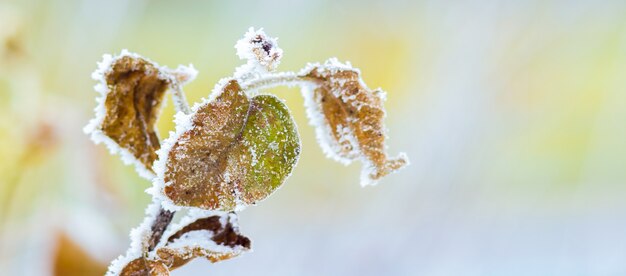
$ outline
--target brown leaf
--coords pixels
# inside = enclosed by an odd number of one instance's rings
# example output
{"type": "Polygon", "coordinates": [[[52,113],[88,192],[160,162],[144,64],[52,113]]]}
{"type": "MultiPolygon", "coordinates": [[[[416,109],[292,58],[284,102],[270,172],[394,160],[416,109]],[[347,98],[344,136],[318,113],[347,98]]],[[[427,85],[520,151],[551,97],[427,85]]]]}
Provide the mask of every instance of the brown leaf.
{"type": "Polygon", "coordinates": [[[145,258],[137,258],[127,264],[119,274],[121,276],[169,276],[169,271],[167,267],[164,263],[159,260],[149,260],[145,258]]]}
{"type": "Polygon", "coordinates": [[[198,219],[184,227],[168,238],[168,243],[170,243],[187,233],[193,231],[206,230],[215,234],[211,239],[218,244],[231,247],[242,246],[248,249],[250,248],[250,240],[246,237],[239,234],[237,228],[233,223],[229,215],[226,225],[223,225],[221,221],[221,216],[216,215],[210,217],[198,219]]]}
{"type": "Polygon", "coordinates": [[[333,59],[328,61],[323,65],[317,65],[305,71],[302,77],[310,79],[319,84],[310,92],[304,91],[312,122],[318,129],[318,136],[327,154],[339,161],[346,163],[360,159],[364,162],[364,166],[361,181],[362,185],[373,184],[382,177],[405,166],[409,161],[403,153],[396,159],[389,159],[386,154],[384,117],[385,113],[383,105],[385,94],[381,89],[372,90],[366,87],[361,78],[358,70],[342,64],[333,59]]]}
{"type": "Polygon", "coordinates": [[[155,124],[156,124],[164,97],[167,90],[194,77],[185,73],[185,68],[173,71],[134,54],[124,51],[121,55],[114,57],[109,56],[100,64],[100,68],[94,72],[93,78],[102,82],[96,86],[96,90],[102,94],[103,98],[98,99],[99,105],[96,109],[96,116],[85,129],[96,143],[105,142],[113,152],[120,152],[127,163],[134,163],[144,176],[152,176],[152,165],[157,157],[156,151],[160,148],[160,142],[155,124]]]}
{"type": "Polygon", "coordinates": [[[161,247],[157,249],[157,255],[171,270],[183,265],[197,257],[204,257],[213,262],[217,262],[235,257],[250,249],[250,240],[239,233],[235,220],[235,214],[226,214],[226,224],[222,223],[224,217],[217,215],[198,219],[187,225],[169,237],[165,246],[161,247]],[[210,241],[202,240],[209,237],[210,241]]]}
{"type": "Polygon", "coordinates": [[[116,61],[111,70],[106,76],[107,83],[111,88],[111,92],[107,98],[105,104],[107,112],[102,128],[103,132],[122,147],[127,149],[144,165],[149,169],[157,156],[156,151],[160,146],[155,127],[160,105],[168,87],[168,80],[159,78],[159,72],[155,66],[142,59],[137,59],[126,56],[116,61]]]}
{"type": "Polygon", "coordinates": [[[181,219],[182,225],[174,227],[169,234],[163,237],[163,242],[152,251],[143,253],[145,257],[126,257],[116,262],[123,262],[123,259],[127,258],[131,261],[122,266],[112,265],[112,270],[106,275],[119,275],[115,269],[121,269],[120,276],[166,276],[171,271],[198,257],[203,257],[212,262],[216,262],[232,258],[250,250],[250,239],[240,234],[237,224],[237,215],[233,213],[225,213],[217,214],[213,212],[208,217],[205,213],[191,212],[181,219]]]}
{"type": "Polygon", "coordinates": [[[178,268],[186,264],[192,260],[198,257],[203,257],[213,263],[221,261],[230,259],[239,255],[235,253],[229,252],[216,252],[199,247],[189,247],[182,249],[173,249],[165,247],[166,248],[159,248],[157,251],[157,255],[168,264],[171,270],[178,268]]]}
{"type": "Polygon", "coordinates": [[[190,119],[190,128],[177,137],[173,137],[172,146],[162,157],[164,173],[158,173],[163,186],[159,188],[169,200],[179,206],[190,206],[213,210],[231,211],[266,198],[282,184],[295,165],[300,152],[300,141],[295,125],[285,105],[274,96],[265,95],[248,98],[236,80],[231,80],[224,86],[220,95],[214,100],[199,107],[190,119]]]}

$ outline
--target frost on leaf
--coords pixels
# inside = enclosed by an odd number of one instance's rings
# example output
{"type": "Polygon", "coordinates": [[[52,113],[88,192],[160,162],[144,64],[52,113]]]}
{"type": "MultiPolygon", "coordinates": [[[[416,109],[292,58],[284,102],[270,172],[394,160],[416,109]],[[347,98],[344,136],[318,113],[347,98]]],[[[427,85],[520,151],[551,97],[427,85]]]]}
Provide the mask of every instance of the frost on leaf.
{"type": "Polygon", "coordinates": [[[181,224],[168,231],[169,235],[165,236],[154,251],[146,253],[142,257],[130,258],[130,262],[126,263],[118,274],[114,270],[110,270],[108,275],[115,275],[128,276],[132,275],[151,276],[166,276],[171,271],[198,257],[205,258],[212,262],[216,262],[229,259],[237,256],[250,250],[251,243],[249,239],[239,233],[236,214],[214,213],[207,215],[201,212],[195,212],[194,215],[189,215],[181,220],[181,224]]]}
{"type": "Polygon", "coordinates": [[[105,55],[104,59],[99,65],[99,69],[94,72],[93,78],[101,82],[94,88],[102,95],[96,108],[96,116],[85,129],[96,143],[105,142],[112,152],[121,153],[126,163],[134,163],[142,175],[148,177],[152,176],[152,165],[157,157],[156,150],[160,149],[160,144],[155,125],[160,113],[160,108],[167,90],[195,78],[195,68],[181,66],[176,70],[160,67],[156,64],[135,54],[123,51],[121,55],[113,57],[105,55]]]}
{"type": "Polygon", "coordinates": [[[235,69],[234,77],[221,80],[209,98],[189,109],[181,86],[194,79],[197,73],[193,67],[180,66],[172,70],[124,50],[119,56],[106,55],[92,77],[100,82],[94,89],[102,95],[97,99],[96,116],[84,129],[96,143],[104,142],[113,153],[120,153],[125,163],[133,163],[142,176],[152,179],[153,187],[148,191],[153,197],[153,203],[146,209],[146,217],[140,226],[131,231],[131,245],[127,252],[111,263],[107,275],[167,276],[173,270],[196,258],[205,258],[212,262],[230,259],[250,250],[250,240],[239,233],[235,212],[266,198],[278,189],[293,170],[300,153],[300,138],[290,112],[282,101],[271,95],[259,95],[257,91],[281,85],[302,85],[308,113],[323,149],[330,157],[346,164],[359,159],[364,163],[361,179],[362,185],[374,184],[382,177],[406,165],[409,161],[404,154],[394,159],[388,158],[386,152],[383,102],[385,94],[380,89],[370,90],[362,81],[358,70],[332,59],[321,65],[310,65],[299,73],[290,72],[274,73],[283,54],[275,39],[252,27],[236,45],[237,55],[247,62],[235,69]],[[167,90],[171,91],[178,112],[175,117],[176,129],[167,140],[160,142],[155,125],[167,90]],[[176,225],[171,225],[175,211],[187,211],[176,225]]]}
{"type": "Polygon", "coordinates": [[[183,265],[197,257],[203,257],[212,262],[216,262],[232,258],[250,250],[251,241],[248,238],[240,234],[235,220],[236,216],[232,214],[225,217],[217,215],[198,219],[190,223],[169,237],[165,246],[158,248],[156,253],[159,259],[163,261],[171,270],[183,265]]]}
{"type": "Polygon", "coordinates": [[[252,71],[267,72],[273,72],[279,64],[283,54],[283,50],[278,47],[277,39],[267,36],[265,32],[261,29],[257,30],[250,28],[243,38],[238,41],[235,46],[237,54],[240,58],[248,61],[248,64],[245,68],[252,71]]]}
{"type": "Polygon", "coordinates": [[[311,121],[317,128],[318,139],[327,154],[336,160],[346,164],[358,159],[362,160],[364,164],[361,177],[362,186],[375,184],[380,178],[405,166],[408,162],[407,157],[403,154],[394,159],[389,159],[386,154],[384,118],[386,113],[382,105],[386,94],[380,89],[372,90],[368,88],[361,79],[359,71],[347,65],[342,64],[333,58],[322,65],[312,65],[302,71],[301,76],[319,84],[303,90],[303,92],[311,121]]]}
{"type": "Polygon", "coordinates": [[[241,88],[236,80],[230,80],[221,88],[220,93],[214,100],[198,106],[187,121],[176,123],[187,127],[176,136],[168,138],[160,154],[159,162],[164,162],[163,166],[158,166],[155,186],[158,193],[163,193],[171,203],[178,206],[197,207],[202,209],[227,211],[238,210],[265,198],[278,188],[291,172],[297,161],[300,151],[300,142],[296,127],[286,106],[276,97],[269,95],[262,95],[249,98],[241,88]]]}
{"type": "Polygon", "coordinates": [[[158,260],[149,260],[145,258],[141,257],[132,261],[125,266],[119,275],[122,276],[169,276],[169,271],[166,265],[162,262],[158,260]]]}

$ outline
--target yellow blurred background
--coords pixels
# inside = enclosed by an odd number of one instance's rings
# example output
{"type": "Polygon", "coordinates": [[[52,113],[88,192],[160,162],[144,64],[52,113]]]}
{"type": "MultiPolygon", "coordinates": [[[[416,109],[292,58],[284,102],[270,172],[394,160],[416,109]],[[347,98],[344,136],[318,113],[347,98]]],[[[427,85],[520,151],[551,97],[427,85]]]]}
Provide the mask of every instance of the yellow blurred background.
{"type": "MultiPolygon", "coordinates": [[[[254,252],[216,265],[199,259],[178,270],[172,275],[626,275],[626,2],[545,0],[507,1],[306,1],[290,0],[254,1],[0,0],[0,275],[101,275],[109,262],[128,248],[128,231],[140,223],[150,196],[143,191],[151,185],[100,145],[95,146],[81,130],[92,116],[96,95],[90,75],[103,53],[119,53],[124,47],[169,67],[193,63],[201,74],[185,88],[191,104],[208,95],[214,84],[243,62],[236,57],[233,45],[250,26],[263,27],[270,36],[277,36],[285,54],[279,70],[299,70],[307,63],[335,56],[361,69],[367,85],[386,89],[390,155],[405,151],[413,162],[408,168],[386,178],[377,187],[359,188],[359,164],[344,167],[324,157],[307,122],[300,93],[296,88],[272,90],[286,100],[296,119],[304,147],[298,167],[280,190],[269,199],[240,213],[241,231],[252,239],[254,252]]],[[[163,139],[172,128],[173,104],[168,104],[158,125],[163,139]]]]}

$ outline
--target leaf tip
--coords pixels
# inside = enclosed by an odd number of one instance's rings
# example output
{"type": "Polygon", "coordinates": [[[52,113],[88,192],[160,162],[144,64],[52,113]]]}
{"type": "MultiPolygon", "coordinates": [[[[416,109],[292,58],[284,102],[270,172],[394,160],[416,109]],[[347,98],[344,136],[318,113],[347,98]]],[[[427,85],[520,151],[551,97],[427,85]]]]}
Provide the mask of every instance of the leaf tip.
{"type": "Polygon", "coordinates": [[[387,159],[382,165],[383,166],[377,165],[366,164],[363,168],[361,174],[361,181],[360,183],[362,187],[369,186],[373,186],[377,185],[379,180],[388,175],[396,172],[404,168],[410,164],[407,154],[402,152],[395,158],[391,159],[387,159]]]}

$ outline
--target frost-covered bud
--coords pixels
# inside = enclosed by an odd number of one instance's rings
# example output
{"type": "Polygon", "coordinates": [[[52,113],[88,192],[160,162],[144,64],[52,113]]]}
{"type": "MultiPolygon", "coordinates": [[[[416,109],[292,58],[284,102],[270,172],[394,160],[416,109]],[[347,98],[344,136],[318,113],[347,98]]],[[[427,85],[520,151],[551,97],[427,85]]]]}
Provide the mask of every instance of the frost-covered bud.
{"type": "Polygon", "coordinates": [[[238,41],[235,46],[238,56],[242,59],[247,60],[249,64],[255,65],[253,70],[267,71],[270,72],[274,71],[279,64],[283,54],[283,50],[278,47],[277,39],[267,36],[263,30],[264,29],[254,30],[254,28],[250,28],[243,38],[238,41]]]}

